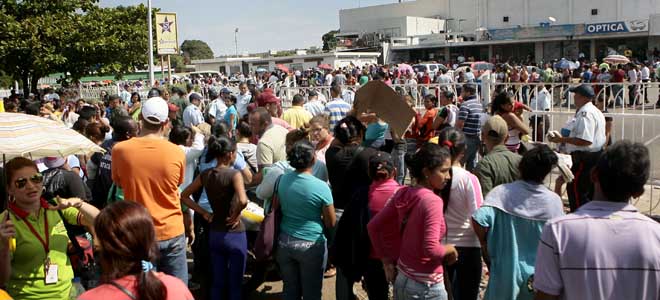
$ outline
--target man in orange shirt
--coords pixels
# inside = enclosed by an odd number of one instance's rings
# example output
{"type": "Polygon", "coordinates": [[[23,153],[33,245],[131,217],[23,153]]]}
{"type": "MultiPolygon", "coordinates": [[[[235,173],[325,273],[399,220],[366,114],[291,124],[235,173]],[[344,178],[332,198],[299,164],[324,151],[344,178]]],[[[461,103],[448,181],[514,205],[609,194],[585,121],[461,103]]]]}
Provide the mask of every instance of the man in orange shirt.
{"type": "Polygon", "coordinates": [[[159,97],[153,97],[143,103],[140,119],[141,129],[140,136],[123,142],[117,143],[113,149],[112,156],[112,180],[123,189],[125,200],[139,203],[145,206],[152,216],[155,227],[160,253],[160,259],[157,265],[158,270],[178,278],[187,283],[188,277],[183,217],[178,188],[183,182],[185,166],[185,156],[183,151],[177,146],[165,139],[164,134],[168,125],[168,114],[169,110],[167,102],[159,97]]]}

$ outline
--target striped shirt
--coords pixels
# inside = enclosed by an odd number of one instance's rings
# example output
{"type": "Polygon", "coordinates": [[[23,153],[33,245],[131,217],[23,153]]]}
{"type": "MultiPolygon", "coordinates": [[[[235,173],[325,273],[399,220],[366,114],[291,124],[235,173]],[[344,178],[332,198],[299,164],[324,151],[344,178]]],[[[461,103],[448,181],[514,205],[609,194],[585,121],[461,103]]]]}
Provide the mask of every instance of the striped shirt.
{"type": "Polygon", "coordinates": [[[325,107],[323,103],[319,100],[312,100],[308,102],[303,106],[305,110],[306,110],[312,114],[312,116],[316,116],[323,113],[325,109],[325,107]]]}
{"type": "Polygon", "coordinates": [[[534,288],[550,295],[558,295],[565,300],[618,299],[660,299],[660,224],[638,212],[635,207],[627,203],[619,202],[591,201],[578,209],[575,213],[550,220],[544,228],[538,248],[535,271],[534,288]]]}
{"type": "Polygon", "coordinates": [[[458,119],[464,121],[463,131],[466,136],[479,137],[481,133],[481,116],[483,112],[483,107],[479,100],[475,96],[471,96],[462,103],[459,112],[458,119]]]}
{"type": "Polygon", "coordinates": [[[333,129],[337,123],[345,117],[351,109],[351,106],[342,99],[340,98],[335,98],[326,104],[325,112],[329,117],[329,124],[331,129],[333,129]]]}

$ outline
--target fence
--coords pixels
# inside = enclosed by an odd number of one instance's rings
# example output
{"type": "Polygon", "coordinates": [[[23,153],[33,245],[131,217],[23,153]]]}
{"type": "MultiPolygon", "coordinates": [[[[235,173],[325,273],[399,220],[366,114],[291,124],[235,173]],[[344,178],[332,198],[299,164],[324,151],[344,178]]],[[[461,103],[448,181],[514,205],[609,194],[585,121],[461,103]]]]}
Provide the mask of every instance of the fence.
{"type": "MultiPolygon", "coordinates": [[[[622,83],[618,84],[612,83],[592,84],[596,93],[596,99],[609,106],[604,114],[608,120],[608,128],[613,142],[625,139],[642,143],[649,148],[652,162],[651,175],[645,195],[632,201],[640,210],[648,214],[660,215],[660,191],[655,190],[660,187],[660,109],[655,109],[655,102],[660,96],[660,82],[638,84],[622,83]],[[647,98],[651,104],[644,104],[647,98]]],[[[577,83],[554,83],[550,84],[538,83],[523,84],[519,83],[498,83],[482,82],[478,84],[477,96],[487,105],[496,92],[503,89],[512,93],[515,98],[526,104],[544,94],[551,99],[549,109],[545,111],[524,112],[523,120],[529,124],[532,131],[530,143],[549,143],[545,133],[550,130],[560,130],[576,114],[572,93],[567,93],[570,87],[578,85],[577,83]],[[541,122],[532,122],[531,118],[538,118],[548,123],[546,129],[541,122]]],[[[461,84],[437,84],[421,85],[392,85],[394,89],[402,95],[411,95],[415,101],[415,105],[418,111],[424,111],[423,96],[427,94],[437,95],[442,90],[449,90],[455,93],[455,101],[461,100],[458,95],[462,88],[461,84]]],[[[315,91],[323,98],[330,100],[330,86],[318,87],[283,87],[276,91],[282,100],[282,107],[289,107],[294,94],[300,94],[307,99],[310,91],[315,91]]],[[[345,88],[344,93],[351,94],[350,90],[357,91],[359,87],[345,88]]],[[[549,181],[555,183],[552,175],[549,181]]]]}

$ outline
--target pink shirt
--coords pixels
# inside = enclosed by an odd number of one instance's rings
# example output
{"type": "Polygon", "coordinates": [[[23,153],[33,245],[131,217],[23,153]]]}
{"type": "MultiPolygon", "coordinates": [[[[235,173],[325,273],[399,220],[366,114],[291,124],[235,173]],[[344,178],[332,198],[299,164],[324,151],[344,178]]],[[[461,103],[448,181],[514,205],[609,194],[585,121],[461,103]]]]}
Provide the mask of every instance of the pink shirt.
{"type": "MultiPolygon", "coordinates": [[[[368,206],[370,215],[372,219],[384,208],[387,202],[392,196],[401,186],[396,181],[392,179],[387,179],[389,180],[375,181],[370,185],[369,191],[369,199],[368,206]]],[[[372,245],[370,253],[370,258],[379,258],[376,253],[372,245]]]]}
{"type": "MultiPolygon", "coordinates": [[[[156,275],[163,283],[167,290],[167,298],[163,300],[190,300],[194,299],[187,287],[182,281],[175,277],[161,273],[156,273],[156,275]]],[[[78,300],[92,300],[101,299],[124,300],[131,300],[130,297],[116,287],[110,284],[103,284],[80,295],[78,300]]],[[[132,293],[137,297],[137,291],[135,287],[136,281],[136,277],[132,275],[128,275],[115,281],[132,293]]]]}
{"type": "Polygon", "coordinates": [[[290,131],[294,129],[287,122],[282,119],[274,117],[272,117],[271,120],[272,120],[272,124],[281,126],[290,131]]]}
{"type": "Polygon", "coordinates": [[[429,189],[417,187],[402,187],[386,205],[380,213],[373,217],[368,226],[369,235],[374,249],[379,257],[387,258],[393,261],[398,260],[398,269],[408,277],[423,283],[437,283],[443,281],[443,272],[444,248],[440,241],[444,238],[446,231],[443,213],[443,200],[429,189]],[[402,226],[403,221],[407,218],[406,225],[402,226]]]}

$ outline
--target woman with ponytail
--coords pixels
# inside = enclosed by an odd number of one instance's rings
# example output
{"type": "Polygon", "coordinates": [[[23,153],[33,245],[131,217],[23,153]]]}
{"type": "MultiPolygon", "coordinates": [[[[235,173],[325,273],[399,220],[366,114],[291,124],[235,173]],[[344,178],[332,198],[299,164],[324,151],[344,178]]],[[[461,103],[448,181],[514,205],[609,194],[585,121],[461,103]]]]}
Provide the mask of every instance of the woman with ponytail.
{"type": "Polygon", "coordinates": [[[184,283],[175,277],[158,272],[153,269],[153,264],[157,259],[158,250],[152,218],[148,211],[141,205],[130,201],[121,201],[106,207],[97,217],[94,225],[100,250],[100,261],[103,272],[101,279],[103,284],[81,295],[78,299],[83,300],[105,299],[128,300],[184,300],[194,299],[184,283]]]}
{"type": "Polygon", "coordinates": [[[204,171],[182,192],[182,201],[205,219],[210,225],[209,240],[213,282],[211,289],[211,299],[226,299],[241,300],[242,282],[247,259],[247,237],[245,231],[245,227],[240,218],[241,212],[247,205],[248,201],[241,173],[232,167],[236,158],[236,143],[225,136],[211,138],[208,146],[207,159],[214,158],[218,164],[213,168],[204,171]],[[213,213],[205,210],[192,200],[191,195],[203,188],[206,190],[213,213]]]}
{"type": "Polygon", "coordinates": [[[461,162],[465,154],[466,145],[464,136],[462,132],[452,127],[447,127],[439,132],[438,144],[447,149],[450,153],[452,164],[450,181],[439,194],[444,201],[444,217],[446,222],[447,232],[445,243],[454,244],[460,258],[456,264],[447,267],[444,275],[449,277],[452,287],[453,299],[461,300],[463,299],[476,300],[478,295],[482,269],[481,258],[481,250],[479,240],[471,227],[471,215],[483,204],[483,197],[477,177],[462,167],[461,162]]]}

